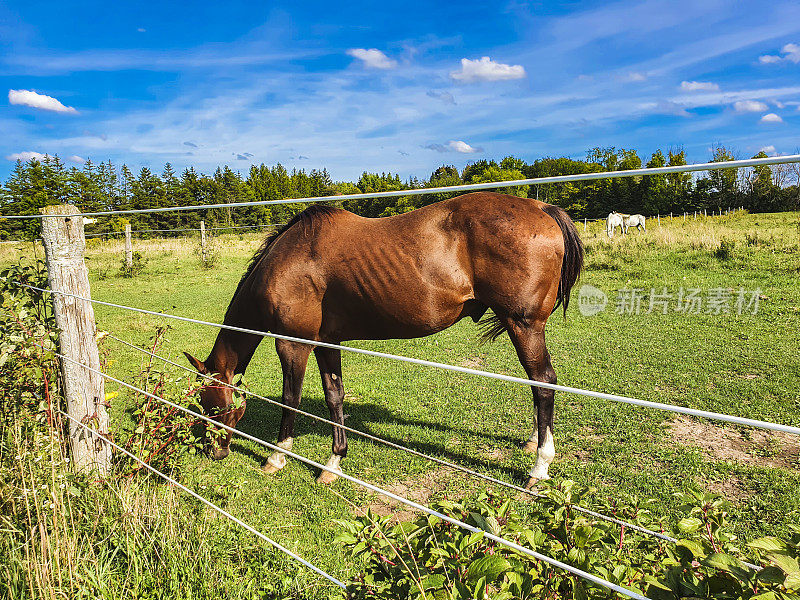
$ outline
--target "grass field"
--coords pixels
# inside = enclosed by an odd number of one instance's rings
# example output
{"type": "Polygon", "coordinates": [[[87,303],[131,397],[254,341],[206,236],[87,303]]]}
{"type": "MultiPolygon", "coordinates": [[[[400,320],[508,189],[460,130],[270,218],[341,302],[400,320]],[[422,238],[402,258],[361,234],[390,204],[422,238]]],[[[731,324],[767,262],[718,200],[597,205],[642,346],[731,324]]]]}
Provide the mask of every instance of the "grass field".
{"type": "MultiPolygon", "coordinates": [[[[554,313],[548,326],[548,345],[561,384],[800,426],[800,225],[798,213],[735,215],[700,220],[650,222],[648,232],[607,239],[600,223],[591,223],[584,237],[588,259],[566,318],[554,313]],[[718,289],[732,290],[731,312],[688,314],[674,310],[680,289],[698,288],[706,300],[718,289]],[[602,313],[586,317],[579,312],[577,289],[587,283],[605,292],[609,303],[602,313]],[[620,289],[643,289],[642,314],[617,314],[617,297],[620,289]],[[667,314],[648,312],[650,288],[674,294],[667,314]],[[758,292],[758,311],[736,314],[736,296],[739,289],[758,292]]],[[[746,538],[778,531],[800,511],[800,440],[574,395],[556,394],[556,457],[550,476],[588,483],[610,498],[622,491],[659,499],[662,513],[675,518],[671,494],[688,488],[720,491],[732,501],[737,531],[746,538]]],[[[348,354],[343,356],[347,425],[515,482],[523,483],[533,460],[517,447],[532,431],[535,412],[528,387],[348,354]]],[[[399,510],[341,480],[331,490],[314,484],[315,472],[294,460],[276,476],[265,476],[259,471],[269,452],[254,443],[234,438],[230,457],[219,463],[200,457],[186,459],[183,482],[338,577],[347,579],[356,569],[331,542],[337,530],[333,519],[352,516],[354,504],[384,513],[399,510]]],[[[252,234],[216,238],[217,260],[212,269],[201,268],[194,239],[136,241],[135,248],[145,259],[144,270],[134,278],[119,277],[122,243],[91,241],[87,250],[93,298],[220,323],[246,262],[261,240],[252,234]]],[[[418,500],[470,494],[486,486],[421,460],[352,436],[345,471],[418,500]]],[[[524,377],[508,337],[481,346],[477,329],[469,319],[433,337],[404,341],[352,342],[355,346],[524,377]]],[[[96,305],[98,328],[144,346],[163,319],[96,305]]],[[[172,320],[163,353],[180,361],[184,350],[205,359],[217,330],[172,320]]],[[[252,389],[278,400],[282,381],[272,341],[264,340],[246,375],[252,389]]],[[[330,452],[329,427],[298,417],[294,451],[324,463],[330,452]]],[[[269,441],[276,440],[279,410],[252,399],[238,428],[269,441]]],[[[108,339],[102,348],[113,360],[110,373],[128,379],[142,366],[143,356],[108,339]]],[[[278,556],[274,565],[310,597],[324,597],[331,590],[310,573],[278,556]]],[[[313,357],[304,384],[303,409],[328,417],[313,357]]],[[[111,410],[116,427],[129,427],[129,395],[122,389],[111,410]]],[[[0,261],[4,264],[32,247],[0,246],[0,261]]],[[[235,561],[236,554],[220,549],[220,560],[235,561]]],[[[181,498],[178,504],[195,507],[195,502],[181,498]]]]}

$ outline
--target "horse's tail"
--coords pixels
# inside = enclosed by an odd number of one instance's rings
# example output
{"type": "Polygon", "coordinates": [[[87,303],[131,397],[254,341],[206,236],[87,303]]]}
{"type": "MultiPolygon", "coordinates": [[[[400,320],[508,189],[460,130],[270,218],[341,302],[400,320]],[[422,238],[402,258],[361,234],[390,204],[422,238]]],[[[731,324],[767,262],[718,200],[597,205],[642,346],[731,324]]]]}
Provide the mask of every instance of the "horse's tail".
{"type": "Polygon", "coordinates": [[[544,212],[554,219],[561,229],[564,241],[564,256],[562,261],[561,276],[559,284],[557,301],[553,310],[557,309],[559,305],[563,305],[563,311],[565,316],[569,302],[571,290],[578,279],[583,266],[584,258],[584,252],[583,245],[576,226],[564,210],[556,206],[547,204],[543,208],[544,212]]]}

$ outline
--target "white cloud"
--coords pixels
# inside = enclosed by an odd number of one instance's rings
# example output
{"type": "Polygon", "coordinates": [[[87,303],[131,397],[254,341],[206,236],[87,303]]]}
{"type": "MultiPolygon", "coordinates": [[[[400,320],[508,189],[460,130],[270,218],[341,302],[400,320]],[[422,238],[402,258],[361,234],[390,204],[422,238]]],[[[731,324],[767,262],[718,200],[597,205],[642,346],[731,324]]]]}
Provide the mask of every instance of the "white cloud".
{"type": "Polygon", "coordinates": [[[68,157],[69,161],[82,164],[86,162],[86,159],[80,156],[76,155],[72,155],[68,157]]]}
{"type": "Polygon", "coordinates": [[[783,122],[782,118],[778,115],[774,113],[767,113],[759,120],[764,123],[781,123],[783,122]]]}
{"type": "Polygon", "coordinates": [[[774,64],[785,60],[796,64],[800,63],[800,45],[793,43],[786,43],[781,49],[781,54],[784,56],[772,55],[765,55],[759,56],[759,62],[763,64],[774,64]]]}
{"type": "Polygon", "coordinates": [[[77,114],[76,108],[66,106],[56,99],[50,96],[44,95],[31,90],[9,90],[8,97],[10,103],[14,105],[22,105],[49,111],[77,114]]]}
{"type": "Polygon", "coordinates": [[[20,160],[26,162],[32,159],[36,159],[38,161],[42,161],[47,155],[39,152],[31,151],[25,151],[21,152],[15,153],[5,156],[7,160],[14,161],[20,160]]]}
{"type": "Polygon", "coordinates": [[[796,64],[800,62],[800,45],[792,43],[787,43],[781,50],[784,55],[784,59],[792,62],[796,64]]]}
{"type": "Polygon", "coordinates": [[[647,80],[647,75],[643,73],[639,72],[630,72],[623,76],[618,77],[619,80],[627,82],[642,82],[647,80]]]}
{"type": "Polygon", "coordinates": [[[481,150],[480,148],[476,148],[463,141],[451,141],[447,144],[453,151],[466,154],[480,152],[481,150]]]}
{"type": "Polygon", "coordinates": [[[465,154],[478,153],[483,151],[483,148],[479,147],[474,147],[463,141],[450,140],[447,145],[441,144],[432,144],[425,146],[425,148],[444,153],[445,152],[455,152],[465,154]]]}
{"type": "Polygon", "coordinates": [[[526,77],[525,68],[521,65],[511,65],[495,62],[490,57],[486,56],[476,60],[472,60],[464,58],[461,59],[461,70],[450,72],[450,77],[455,80],[467,83],[479,81],[495,81],[520,79],[526,77]]]}
{"type": "Polygon", "coordinates": [[[773,145],[769,145],[767,146],[761,147],[759,151],[767,154],[770,156],[777,156],[777,152],[775,146],[773,145]]]}
{"type": "Polygon", "coordinates": [[[762,112],[767,110],[768,108],[767,104],[763,102],[755,100],[740,100],[742,101],[737,101],[733,104],[734,108],[737,112],[762,112]]]}
{"type": "Polygon", "coordinates": [[[141,33],[145,33],[146,31],[146,29],[141,27],[139,28],[137,28],[137,32],[141,33]]]}
{"type": "Polygon", "coordinates": [[[680,88],[683,91],[691,92],[698,91],[719,91],[719,85],[715,83],[711,82],[689,81],[682,81],[680,88]]]}
{"type": "Polygon", "coordinates": [[[369,49],[356,48],[347,50],[347,54],[362,61],[365,67],[385,70],[393,68],[397,66],[397,61],[389,58],[381,51],[375,48],[369,49]]]}

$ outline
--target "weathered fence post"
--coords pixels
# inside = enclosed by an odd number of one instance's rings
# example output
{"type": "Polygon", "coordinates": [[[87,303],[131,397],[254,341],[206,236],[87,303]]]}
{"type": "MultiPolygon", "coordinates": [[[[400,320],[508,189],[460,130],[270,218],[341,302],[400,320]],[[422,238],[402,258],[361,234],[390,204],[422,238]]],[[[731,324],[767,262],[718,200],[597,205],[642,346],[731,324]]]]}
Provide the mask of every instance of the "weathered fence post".
{"type": "MultiPolygon", "coordinates": [[[[53,292],[52,297],[56,324],[59,331],[59,351],[70,360],[63,359],[62,366],[67,413],[74,419],[91,427],[104,435],[108,433],[109,421],[105,403],[104,380],[102,376],[81,366],[100,370],[99,355],[96,340],[96,325],[91,302],[53,292]]],[[[45,251],[50,290],[90,298],[88,271],[84,262],[85,242],[83,220],[78,210],[69,204],[42,208],[42,214],[59,216],[42,218],[42,237],[45,251]]],[[[102,476],[110,471],[111,447],[104,440],[70,420],[69,433],[72,461],[79,471],[97,470],[102,476]]]]}
{"type": "Polygon", "coordinates": [[[205,264],[207,260],[207,256],[206,251],[207,248],[206,243],[206,231],[205,224],[203,220],[201,220],[200,225],[200,232],[201,254],[201,259],[203,264],[205,264]]]}
{"type": "Polygon", "coordinates": [[[132,271],[133,265],[133,254],[132,247],[131,230],[131,226],[128,222],[125,225],[125,262],[126,268],[129,273],[132,271]]]}

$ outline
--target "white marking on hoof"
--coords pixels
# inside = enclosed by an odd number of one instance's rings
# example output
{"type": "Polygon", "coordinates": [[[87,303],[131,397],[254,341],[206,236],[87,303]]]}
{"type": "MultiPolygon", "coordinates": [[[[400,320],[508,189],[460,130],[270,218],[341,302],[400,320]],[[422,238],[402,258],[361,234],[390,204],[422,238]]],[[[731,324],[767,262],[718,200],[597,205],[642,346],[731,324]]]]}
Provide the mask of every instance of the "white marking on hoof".
{"type": "Polygon", "coordinates": [[[336,472],[341,473],[340,462],[342,457],[333,453],[326,464],[326,467],[334,471],[323,470],[317,480],[318,483],[326,485],[330,485],[339,478],[336,472]]]}
{"type": "Polygon", "coordinates": [[[536,463],[530,472],[530,479],[543,480],[549,479],[548,470],[551,463],[555,456],[554,438],[549,427],[546,432],[545,441],[543,445],[538,448],[536,463]]]}
{"type": "Polygon", "coordinates": [[[542,480],[534,477],[529,477],[529,478],[525,485],[525,488],[529,490],[533,489],[533,488],[542,480]]]}
{"type": "MultiPolygon", "coordinates": [[[[263,468],[266,473],[271,474],[280,470],[286,466],[286,456],[283,452],[276,451],[271,454],[263,468]]],[[[290,437],[283,441],[278,443],[277,446],[285,450],[292,450],[293,438],[290,437]]]]}

